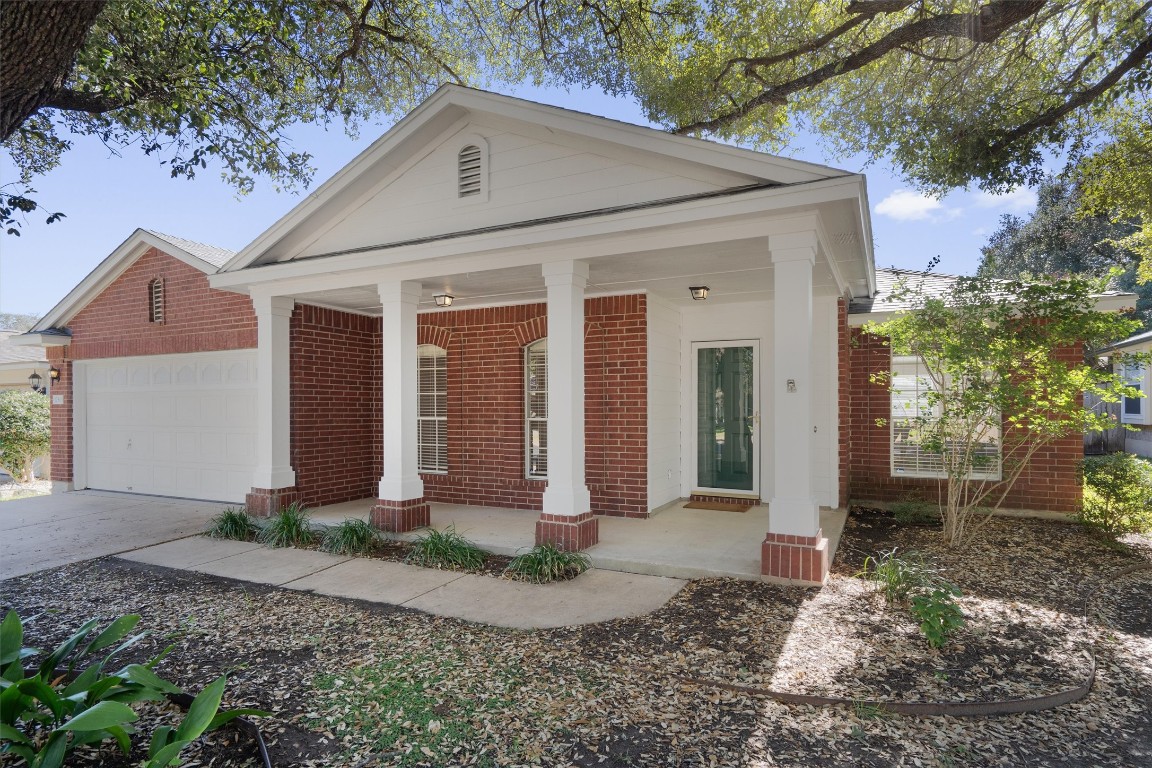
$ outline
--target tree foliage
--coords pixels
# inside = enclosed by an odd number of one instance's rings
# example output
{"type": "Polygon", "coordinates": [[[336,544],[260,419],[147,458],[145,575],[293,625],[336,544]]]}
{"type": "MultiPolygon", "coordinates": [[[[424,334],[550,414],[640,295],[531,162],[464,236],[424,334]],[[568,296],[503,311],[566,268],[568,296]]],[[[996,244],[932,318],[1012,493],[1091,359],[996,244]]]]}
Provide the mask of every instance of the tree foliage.
{"type": "Polygon", "coordinates": [[[583,66],[607,74],[624,51],[650,42],[678,12],[679,0],[532,0],[512,5],[496,0],[447,0],[437,3],[397,0],[114,0],[90,19],[79,46],[62,57],[58,49],[73,38],[54,32],[74,28],[76,3],[58,0],[7,0],[4,9],[2,50],[6,82],[0,112],[0,136],[21,174],[20,183],[3,191],[8,225],[38,207],[28,187],[33,178],[58,166],[74,135],[95,135],[117,153],[132,146],[161,158],[175,176],[191,178],[213,161],[222,165],[224,178],[243,192],[261,175],[288,187],[306,185],[312,173],[308,153],[291,149],[284,130],[298,123],[336,123],[354,132],[363,121],[407,112],[444,82],[477,84],[542,79],[583,66]],[[62,60],[71,65],[59,76],[50,64],[62,60]],[[9,72],[32,70],[16,79],[9,72]]]}
{"type": "MultiPolygon", "coordinates": [[[[1074,350],[1081,343],[1099,346],[1127,337],[1139,323],[1119,315],[1094,311],[1095,295],[1104,283],[1074,277],[1045,284],[974,276],[958,278],[944,297],[927,294],[918,285],[906,283],[896,292],[913,307],[885,322],[866,326],[867,332],[888,338],[893,354],[918,356],[931,383],[919,415],[909,419],[912,437],[925,451],[940,455],[944,473],[945,502],[942,507],[945,537],[950,545],[960,545],[982,519],[981,510],[998,508],[1036,454],[1055,441],[1087,431],[1098,431],[1114,426],[1107,415],[1083,407],[1081,395],[1090,392],[1106,402],[1139,395],[1112,372],[1101,371],[1062,351],[1074,350]],[[998,474],[973,470],[989,469],[983,446],[998,444],[1000,451],[1000,479],[984,479],[998,474]]],[[[893,386],[890,371],[876,371],[872,379],[893,386]]]]}
{"type": "Polygon", "coordinates": [[[19,482],[31,482],[35,479],[33,463],[35,459],[47,453],[50,446],[50,413],[47,396],[28,389],[0,391],[0,467],[19,482]]]}
{"type": "Polygon", "coordinates": [[[1065,177],[1051,177],[1039,186],[1037,208],[1027,220],[1007,213],[1001,217],[1000,226],[981,250],[983,255],[978,274],[998,278],[1021,278],[1045,276],[1107,278],[1113,270],[1120,270],[1113,283],[1116,289],[1138,293],[1136,311],[1145,328],[1152,328],[1152,283],[1138,283],[1139,253],[1127,246],[1141,229],[1140,221],[1108,215],[1083,214],[1086,204],[1078,181],[1065,177]]]}

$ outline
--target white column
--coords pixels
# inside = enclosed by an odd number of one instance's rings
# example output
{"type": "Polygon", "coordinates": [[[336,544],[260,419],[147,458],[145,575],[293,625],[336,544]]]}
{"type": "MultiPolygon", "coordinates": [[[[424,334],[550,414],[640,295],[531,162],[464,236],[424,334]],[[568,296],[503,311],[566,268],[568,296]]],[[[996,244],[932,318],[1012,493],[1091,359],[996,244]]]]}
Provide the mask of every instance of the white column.
{"type": "Polygon", "coordinates": [[[584,387],[584,295],[588,277],[588,264],[579,260],[541,265],[547,292],[548,348],[548,483],[543,496],[542,513],[557,515],[579,515],[590,512],[590,495],[586,485],[585,472],[584,387]]]}
{"type": "Polygon", "coordinates": [[[770,248],[774,271],[773,351],[774,373],[771,385],[774,419],[774,492],[769,509],[769,533],[805,536],[814,536],[820,528],[818,504],[814,501],[811,456],[812,437],[815,421],[813,414],[814,383],[812,362],[813,282],[812,276],[817,244],[814,232],[770,237],[770,248]]]}
{"type": "Polygon", "coordinates": [[[382,306],[382,366],[383,398],[382,409],[383,465],[378,494],[379,499],[390,501],[403,501],[422,498],[424,487],[418,472],[417,441],[418,390],[417,329],[417,308],[423,286],[417,282],[387,282],[377,285],[382,306]]]}
{"type": "Polygon", "coordinates": [[[295,474],[291,465],[290,450],[290,320],[294,307],[293,298],[254,293],[252,298],[258,326],[257,369],[257,441],[256,445],[257,465],[252,487],[272,490],[293,487],[295,483],[295,474]]]}

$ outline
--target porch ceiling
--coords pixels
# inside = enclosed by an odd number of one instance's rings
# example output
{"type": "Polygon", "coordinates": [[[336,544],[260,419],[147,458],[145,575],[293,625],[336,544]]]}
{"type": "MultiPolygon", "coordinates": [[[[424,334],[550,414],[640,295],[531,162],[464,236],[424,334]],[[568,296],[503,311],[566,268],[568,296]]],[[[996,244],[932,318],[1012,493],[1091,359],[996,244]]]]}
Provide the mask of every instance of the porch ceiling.
{"type": "MultiPolygon", "coordinates": [[[[688,288],[695,285],[710,286],[709,302],[723,303],[771,299],[773,294],[773,272],[766,238],[721,242],[707,247],[697,246],[660,249],[591,260],[588,290],[590,295],[644,291],[678,305],[691,305],[688,288]]],[[[423,280],[422,310],[435,308],[434,295],[444,293],[455,295],[454,309],[513,303],[544,302],[546,291],[538,264],[520,267],[456,274],[423,280]]],[[[380,315],[380,302],[375,284],[347,288],[298,293],[293,296],[297,301],[371,315],[380,315]]],[[[825,259],[818,259],[814,272],[814,291],[819,294],[839,294],[833,271],[825,259]]]]}

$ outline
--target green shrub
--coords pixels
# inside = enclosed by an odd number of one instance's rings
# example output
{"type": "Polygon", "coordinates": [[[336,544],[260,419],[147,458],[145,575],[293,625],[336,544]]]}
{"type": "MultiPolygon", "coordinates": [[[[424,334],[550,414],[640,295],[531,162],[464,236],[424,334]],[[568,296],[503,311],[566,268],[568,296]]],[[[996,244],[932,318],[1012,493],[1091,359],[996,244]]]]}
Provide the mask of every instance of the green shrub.
{"type": "MultiPolygon", "coordinates": [[[[42,652],[24,646],[23,625],[17,612],[9,611],[0,625],[0,703],[0,755],[15,755],[34,768],[58,768],[77,747],[115,739],[125,756],[131,752],[132,723],[139,718],[128,704],[138,701],[160,700],[183,691],[154,673],[153,667],[171,648],[144,664],[130,664],[111,674],[104,669],[114,656],[138,642],[144,635],[127,636],[141,619],[138,615],[120,616],[98,633],[99,619],[89,620],[44,659],[30,676],[24,663],[42,652]]],[[[268,713],[245,709],[220,712],[219,708],[227,677],[222,675],[197,695],[179,726],[159,726],[152,735],[146,768],[161,768],[179,763],[182,750],[202,734],[242,715],[264,716],[268,713]]]]}
{"type": "Polygon", "coordinates": [[[254,539],[259,531],[259,526],[246,510],[229,507],[211,519],[205,534],[213,538],[228,539],[242,541],[250,541],[254,539]]]}
{"type": "Polygon", "coordinates": [[[33,462],[38,457],[47,453],[50,447],[50,412],[48,398],[44,395],[29,389],[0,391],[0,467],[19,482],[31,482],[35,479],[33,462]]]}
{"type": "Polygon", "coordinates": [[[885,600],[888,604],[905,603],[913,593],[932,587],[935,582],[935,571],[927,566],[919,553],[910,551],[902,557],[897,555],[897,548],[874,556],[865,557],[864,566],[857,576],[875,584],[878,590],[883,592],[885,600]]]}
{"type": "Polygon", "coordinates": [[[505,572],[514,578],[535,583],[543,583],[574,578],[591,567],[591,560],[583,553],[560,550],[551,543],[545,543],[513,558],[505,572]]]}
{"type": "Polygon", "coordinates": [[[314,542],[317,534],[310,521],[310,515],[306,507],[298,502],[294,502],[269,519],[258,535],[258,541],[272,548],[306,546],[314,542]]]}
{"type": "Polygon", "coordinates": [[[325,551],[337,554],[352,555],[366,555],[371,553],[379,543],[380,537],[379,531],[364,520],[349,518],[337,525],[328,528],[324,532],[320,548],[325,551]]]}
{"type": "Polygon", "coordinates": [[[1085,483],[1083,505],[1078,517],[1085,524],[1112,536],[1133,532],[1152,532],[1152,464],[1131,454],[1115,453],[1110,455],[1087,457],[1082,464],[1085,483]]]}
{"type": "Polygon", "coordinates": [[[939,524],[941,520],[940,508],[938,504],[921,500],[907,500],[892,504],[890,508],[896,522],[908,525],[926,525],[939,524]]]}
{"type": "Polygon", "coordinates": [[[946,582],[940,582],[934,589],[912,596],[911,612],[920,622],[920,629],[931,647],[936,648],[942,647],[950,635],[964,625],[965,621],[961,609],[954,599],[961,595],[960,589],[946,582]]]}
{"type": "Polygon", "coordinates": [[[443,531],[432,530],[414,540],[412,549],[406,558],[405,562],[416,565],[449,569],[479,569],[484,563],[488,554],[473,543],[456,533],[454,526],[450,526],[443,531]]]}

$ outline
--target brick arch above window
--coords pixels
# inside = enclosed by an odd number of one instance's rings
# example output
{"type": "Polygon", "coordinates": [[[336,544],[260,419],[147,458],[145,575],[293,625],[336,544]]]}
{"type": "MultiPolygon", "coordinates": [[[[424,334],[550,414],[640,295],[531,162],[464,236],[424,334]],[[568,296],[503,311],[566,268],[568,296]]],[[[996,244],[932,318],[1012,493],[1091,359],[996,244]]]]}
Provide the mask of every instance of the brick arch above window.
{"type": "Polygon", "coordinates": [[[417,345],[433,345],[447,351],[452,337],[452,330],[441,326],[423,325],[419,325],[417,329],[417,345]]]}
{"type": "Polygon", "coordinates": [[[522,347],[526,346],[547,336],[547,316],[540,316],[522,322],[515,326],[514,331],[515,337],[518,345],[522,347]]]}

